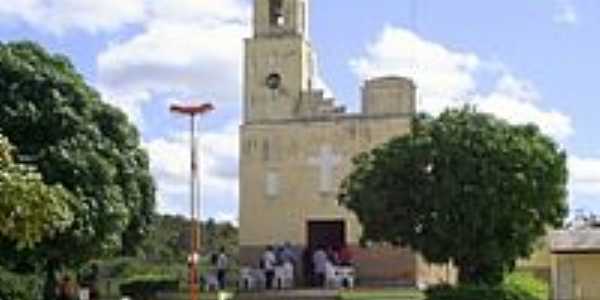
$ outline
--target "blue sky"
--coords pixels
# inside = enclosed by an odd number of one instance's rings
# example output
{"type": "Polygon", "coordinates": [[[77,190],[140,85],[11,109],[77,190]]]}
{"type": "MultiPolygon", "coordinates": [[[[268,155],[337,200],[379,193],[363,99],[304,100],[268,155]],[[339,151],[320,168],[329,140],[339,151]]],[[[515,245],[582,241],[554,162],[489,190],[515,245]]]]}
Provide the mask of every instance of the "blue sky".
{"type": "MultiPolygon", "coordinates": [[[[419,87],[419,109],[435,113],[446,107],[470,102],[514,123],[534,122],[566,148],[570,155],[570,202],[573,209],[583,208],[600,213],[600,142],[595,134],[600,122],[596,115],[600,108],[597,85],[600,47],[600,2],[593,0],[525,0],[485,1],[465,0],[445,1],[423,0],[324,0],[311,2],[310,38],[318,56],[319,76],[340,102],[354,110],[358,110],[359,86],[363,80],[373,76],[394,74],[414,77],[419,87]]],[[[2,0],[0,4],[0,40],[4,42],[25,39],[35,40],[52,51],[67,54],[92,85],[99,89],[107,101],[126,110],[141,130],[152,161],[152,169],[159,187],[159,211],[185,214],[187,210],[187,148],[186,121],[168,114],[168,103],[190,99],[208,99],[216,103],[217,111],[202,121],[203,215],[225,220],[235,220],[237,213],[237,127],[240,123],[242,39],[251,35],[250,0],[2,0]]]]}

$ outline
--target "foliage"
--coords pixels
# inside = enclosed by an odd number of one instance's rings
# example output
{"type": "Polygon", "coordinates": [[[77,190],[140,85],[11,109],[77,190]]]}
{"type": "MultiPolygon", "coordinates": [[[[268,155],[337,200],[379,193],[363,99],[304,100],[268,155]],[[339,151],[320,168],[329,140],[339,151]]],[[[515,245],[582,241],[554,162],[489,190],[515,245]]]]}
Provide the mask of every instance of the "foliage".
{"type": "Polygon", "coordinates": [[[466,285],[457,287],[445,286],[440,286],[429,289],[426,293],[426,300],[481,300],[483,299],[488,300],[543,300],[547,298],[536,298],[526,292],[520,290],[516,290],[505,286],[488,286],[484,285],[480,286],[473,286],[466,285]]]}
{"type": "MultiPolygon", "coordinates": [[[[143,231],[148,224],[154,204],[154,186],[149,172],[147,154],[141,149],[137,131],[128,121],[123,113],[102,102],[98,93],[88,86],[66,58],[58,55],[51,55],[35,44],[23,42],[0,45],[0,130],[16,145],[20,155],[34,158],[34,162],[45,182],[51,184],[59,183],[76,196],[80,203],[75,212],[75,222],[68,233],[48,242],[65,242],[70,250],[77,245],[77,254],[92,256],[101,254],[102,250],[112,250],[120,247],[121,235],[128,229],[135,232],[143,231]]],[[[60,244],[54,243],[53,249],[60,244]]]]}
{"type": "Polygon", "coordinates": [[[183,262],[176,263],[172,262],[149,262],[136,258],[121,258],[114,260],[105,262],[101,264],[104,273],[108,275],[112,278],[119,278],[127,280],[140,277],[165,276],[172,278],[180,277],[185,278],[187,271],[187,265],[183,262]]]}
{"type": "Polygon", "coordinates": [[[516,272],[518,273],[513,273],[508,276],[507,277],[504,282],[504,286],[513,290],[519,291],[528,294],[532,297],[531,299],[545,300],[549,298],[550,292],[549,287],[547,283],[537,278],[530,273],[522,272],[516,272]]]}
{"type": "MultiPolygon", "coordinates": [[[[189,220],[181,216],[156,215],[154,224],[148,235],[144,240],[139,250],[139,256],[149,261],[172,262],[185,262],[189,253],[190,241],[190,230],[191,224],[189,220]]],[[[224,246],[229,256],[237,256],[238,233],[238,229],[229,223],[217,223],[212,218],[201,224],[202,230],[202,239],[201,246],[204,253],[214,253],[224,246]]]]}
{"type": "Polygon", "coordinates": [[[41,295],[41,291],[39,288],[40,284],[40,280],[33,276],[19,276],[11,273],[1,268],[0,269],[0,300],[32,300],[39,299],[41,295]]]}
{"type": "MultiPolygon", "coordinates": [[[[181,216],[157,215],[148,235],[140,247],[136,257],[121,257],[109,259],[100,262],[101,273],[114,280],[128,280],[135,278],[150,276],[166,276],[170,278],[176,278],[185,279],[188,271],[187,258],[189,252],[190,234],[190,220],[181,216]]],[[[232,259],[230,266],[231,271],[235,271],[236,267],[234,259],[237,255],[238,229],[229,223],[217,223],[213,219],[201,224],[203,240],[202,244],[203,254],[200,259],[199,270],[203,273],[212,271],[209,256],[223,246],[232,259]]]]}
{"type": "Polygon", "coordinates": [[[31,247],[36,243],[65,229],[73,222],[73,214],[70,207],[74,205],[74,199],[72,195],[59,185],[48,186],[42,181],[41,176],[30,167],[15,163],[12,154],[13,148],[5,137],[0,134],[0,236],[15,243],[18,248],[31,247]]]}
{"type": "Polygon", "coordinates": [[[177,291],[179,287],[179,281],[176,279],[164,277],[147,276],[133,279],[121,284],[119,288],[121,295],[128,296],[136,300],[154,299],[156,294],[159,292],[173,291],[177,291]]]}
{"type": "Polygon", "coordinates": [[[473,286],[465,285],[456,287],[446,286],[439,286],[431,288],[426,292],[428,300],[478,300],[482,299],[497,300],[546,300],[549,296],[549,289],[547,284],[528,273],[513,273],[508,276],[502,285],[492,287],[484,285],[480,286],[473,286]]]}
{"type": "Polygon", "coordinates": [[[448,110],[435,119],[424,115],[415,118],[410,134],[395,138],[369,152],[363,153],[354,158],[354,171],[343,181],[339,201],[356,213],[363,226],[363,239],[378,242],[390,242],[397,245],[409,246],[422,254],[432,263],[452,262],[459,267],[459,280],[464,283],[500,283],[505,273],[513,269],[518,258],[530,256],[538,239],[545,234],[548,226],[560,226],[567,212],[566,197],[567,170],[565,154],[558,145],[532,125],[513,126],[490,115],[479,113],[474,108],[466,107],[459,110],[448,110]]]}
{"type": "MultiPolygon", "coordinates": [[[[18,157],[27,157],[40,173],[44,182],[49,185],[60,185],[77,199],[69,207],[73,214],[73,223],[63,232],[43,239],[34,249],[26,251],[17,248],[13,240],[0,239],[0,247],[5,251],[0,259],[0,263],[20,272],[34,271],[41,266],[45,267],[48,281],[54,281],[54,271],[65,265],[75,266],[89,259],[112,253],[120,249],[132,249],[143,237],[150,223],[154,206],[154,184],[150,174],[147,153],[141,149],[138,132],[123,113],[101,101],[99,94],[83,80],[66,57],[48,53],[38,45],[28,42],[0,44],[0,130],[18,149],[18,157]]],[[[52,285],[46,288],[46,299],[52,296],[52,285]]]]}

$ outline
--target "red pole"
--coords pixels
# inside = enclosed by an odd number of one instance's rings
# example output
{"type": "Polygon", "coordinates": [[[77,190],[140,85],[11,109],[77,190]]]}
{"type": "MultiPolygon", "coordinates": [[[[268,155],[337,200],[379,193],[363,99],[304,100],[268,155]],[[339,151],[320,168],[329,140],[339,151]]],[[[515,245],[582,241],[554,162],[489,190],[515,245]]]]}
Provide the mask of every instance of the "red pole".
{"type": "Polygon", "coordinates": [[[195,114],[192,113],[190,119],[191,122],[190,127],[191,136],[190,137],[191,148],[190,159],[190,170],[191,174],[190,179],[190,192],[191,214],[191,232],[192,236],[191,241],[191,252],[192,258],[191,271],[191,285],[190,300],[197,300],[196,289],[198,280],[197,275],[197,255],[198,251],[197,238],[197,228],[196,217],[197,213],[196,208],[196,179],[197,175],[196,156],[195,127],[195,114]]]}
{"type": "Polygon", "coordinates": [[[199,258],[199,230],[198,226],[200,205],[199,195],[195,194],[198,190],[198,168],[197,161],[196,128],[195,119],[196,115],[202,115],[215,109],[211,103],[205,103],[205,104],[193,106],[172,105],[169,111],[190,117],[190,137],[191,141],[190,162],[190,198],[191,220],[191,239],[189,263],[190,300],[199,300],[196,282],[198,282],[198,271],[197,266],[199,258]],[[195,202],[198,197],[198,203],[195,202]]]}

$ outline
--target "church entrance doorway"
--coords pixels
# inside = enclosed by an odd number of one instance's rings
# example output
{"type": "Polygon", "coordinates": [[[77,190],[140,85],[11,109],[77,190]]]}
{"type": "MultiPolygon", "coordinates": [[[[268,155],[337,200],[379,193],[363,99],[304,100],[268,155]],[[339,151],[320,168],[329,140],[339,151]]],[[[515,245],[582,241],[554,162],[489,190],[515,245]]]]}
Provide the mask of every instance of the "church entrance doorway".
{"type": "Polygon", "coordinates": [[[323,250],[340,249],[346,246],[346,225],[344,220],[333,220],[325,221],[319,220],[321,221],[307,221],[307,248],[304,257],[304,273],[309,285],[314,286],[316,281],[313,275],[313,270],[312,255],[318,248],[322,248],[323,250]]]}
{"type": "Polygon", "coordinates": [[[336,220],[332,221],[308,221],[308,249],[316,249],[317,247],[321,247],[328,248],[326,247],[340,248],[346,245],[346,233],[345,222],[342,220],[336,220]]]}

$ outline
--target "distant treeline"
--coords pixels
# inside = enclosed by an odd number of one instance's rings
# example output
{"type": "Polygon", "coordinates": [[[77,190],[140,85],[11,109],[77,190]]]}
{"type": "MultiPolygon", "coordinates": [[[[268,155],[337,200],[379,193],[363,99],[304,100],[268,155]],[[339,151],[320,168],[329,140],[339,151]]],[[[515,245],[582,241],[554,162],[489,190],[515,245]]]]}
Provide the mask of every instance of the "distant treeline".
{"type": "MultiPolygon", "coordinates": [[[[137,251],[137,256],[149,261],[185,261],[190,249],[191,231],[191,221],[187,218],[182,216],[162,215],[155,215],[153,224],[142,243],[137,251]]],[[[202,254],[205,255],[218,251],[221,247],[225,247],[228,253],[233,256],[237,256],[238,240],[238,228],[231,223],[225,222],[217,222],[213,219],[200,223],[201,233],[201,241],[200,245],[202,254]]]]}

